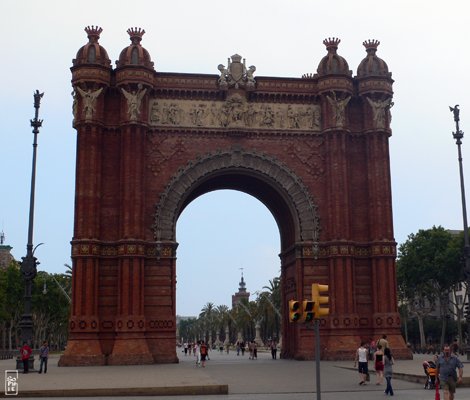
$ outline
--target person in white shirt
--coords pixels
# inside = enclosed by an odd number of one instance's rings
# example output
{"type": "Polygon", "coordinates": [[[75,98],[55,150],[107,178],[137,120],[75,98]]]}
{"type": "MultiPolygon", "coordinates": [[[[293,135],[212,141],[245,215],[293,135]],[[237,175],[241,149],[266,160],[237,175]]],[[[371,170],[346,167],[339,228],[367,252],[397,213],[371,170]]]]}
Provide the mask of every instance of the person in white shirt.
{"type": "Polygon", "coordinates": [[[354,366],[355,368],[358,363],[358,371],[360,376],[360,380],[359,385],[366,385],[366,381],[368,373],[368,350],[365,346],[365,342],[363,341],[362,341],[360,347],[357,349],[356,354],[354,366]]]}

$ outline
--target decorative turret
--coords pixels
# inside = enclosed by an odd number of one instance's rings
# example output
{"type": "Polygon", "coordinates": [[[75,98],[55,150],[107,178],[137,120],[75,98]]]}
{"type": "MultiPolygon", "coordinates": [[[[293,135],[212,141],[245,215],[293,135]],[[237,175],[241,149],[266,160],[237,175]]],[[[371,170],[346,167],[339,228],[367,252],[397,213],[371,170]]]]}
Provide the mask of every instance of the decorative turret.
{"type": "Polygon", "coordinates": [[[75,59],[73,59],[72,74],[72,85],[74,89],[72,93],[73,99],[73,126],[76,127],[78,123],[85,122],[89,122],[103,118],[102,98],[99,99],[100,95],[105,92],[111,81],[112,68],[110,60],[106,51],[98,42],[103,29],[99,26],[88,26],[84,29],[88,37],[88,43],[80,48],[75,59]]]}
{"type": "Polygon", "coordinates": [[[341,40],[337,38],[328,38],[323,41],[323,43],[326,47],[328,53],[320,62],[317,69],[318,76],[333,75],[341,75],[352,76],[352,71],[350,71],[347,61],[342,57],[337,54],[338,46],[341,40]]]}
{"type": "Polygon", "coordinates": [[[390,110],[393,105],[392,99],[393,95],[393,81],[387,65],[383,60],[376,56],[377,49],[380,43],[378,40],[373,39],[362,42],[368,55],[360,63],[357,70],[358,90],[358,95],[362,98],[364,110],[364,125],[367,129],[382,130],[389,130],[390,126],[391,116],[390,110]]]}
{"type": "Polygon", "coordinates": [[[96,26],[88,26],[84,29],[88,36],[89,42],[85,45],[80,48],[75,59],[73,59],[73,66],[76,66],[86,64],[96,64],[111,68],[111,63],[106,50],[100,45],[98,41],[103,28],[96,26]]]}
{"type": "Polygon", "coordinates": [[[377,48],[380,43],[378,40],[368,40],[363,42],[364,47],[366,48],[367,56],[361,62],[358,67],[357,72],[357,76],[359,77],[378,76],[391,78],[391,74],[388,69],[387,64],[383,60],[376,56],[377,48]]]}
{"type": "Polygon", "coordinates": [[[136,122],[147,121],[147,98],[144,98],[146,94],[154,84],[154,64],[151,60],[149,52],[141,45],[142,38],[145,33],[144,29],[135,27],[127,30],[132,44],[122,50],[118,61],[116,61],[116,85],[123,96],[123,105],[126,110],[123,115],[126,115],[125,120],[136,122]]]}
{"type": "Polygon", "coordinates": [[[140,28],[130,28],[126,31],[130,35],[131,45],[122,50],[118,61],[116,61],[116,65],[118,68],[129,65],[136,66],[142,66],[153,70],[154,64],[151,60],[149,52],[140,44],[142,37],[145,33],[145,30],[140,28]]]}

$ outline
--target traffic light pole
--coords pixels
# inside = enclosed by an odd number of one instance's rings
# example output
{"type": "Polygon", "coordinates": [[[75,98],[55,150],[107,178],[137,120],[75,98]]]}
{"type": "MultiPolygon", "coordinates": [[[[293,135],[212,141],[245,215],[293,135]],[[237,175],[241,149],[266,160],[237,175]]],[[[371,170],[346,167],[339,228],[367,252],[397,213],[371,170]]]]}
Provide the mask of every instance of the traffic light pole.
{"type": "Polygon", "coordinates": [[[321,392],[320,371],[320,335],[319,326],[320,320],[315,318],[314,322],[315,336],[315,352],[316,374],[316,386],[317,400],[321,400],[321,392]]]}

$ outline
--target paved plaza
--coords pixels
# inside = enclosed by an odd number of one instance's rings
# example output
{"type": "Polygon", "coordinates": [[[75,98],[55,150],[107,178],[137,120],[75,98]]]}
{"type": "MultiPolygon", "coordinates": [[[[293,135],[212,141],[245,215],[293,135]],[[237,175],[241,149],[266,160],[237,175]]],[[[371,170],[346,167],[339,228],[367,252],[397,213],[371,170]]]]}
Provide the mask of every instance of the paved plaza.
{"type": "MultiPolygon", "coordinates": [[[[226,353],[212,352],[205,368],[196,367],[194,356],[186,356],[178,349],[180,364],[125,366],[86,367],[57,367],[58,356],[51,356],[48,374],[31,373],[27,375],[19,374],[18,384],[20,397],[36,398],[41,397],[71,398],[85,396],[96,398],[110,396],[149,397],[159,395],[161,399],[174,399],[190,395],[192,399],[207,399],[210,393],[212,399],[296,400],[305,399],[316,399],[315,361],[272,360],[269,353],[260,352],[257,360],[249,360],[248,354],[237,356],[235,352],[226,353]]],[[[326,400],[335,399],[364,400],[384,397],[384,386],[375,386],[375,376],[371,374],[371,382],[366,386],[358,386],[358,376],[351,361],[322,361],[321,366],[321,399],[326,400]]],[[[423,389],[424,375],[422,363],[427,356],[417,355],[414,360],[397,361],[395,367],[395,377],[393,381],[395,396],[404,399],[434,399],[433,391],[423,389]]],[[[457,399],[470,399],[470,388],[458,388],[457,399]]],[[[3,370],[14,369],[14,360],[1,360],[0,365],[3,370]]],[[[466,362],[464,373],[469,384],[470,364],[466,362]]]]}

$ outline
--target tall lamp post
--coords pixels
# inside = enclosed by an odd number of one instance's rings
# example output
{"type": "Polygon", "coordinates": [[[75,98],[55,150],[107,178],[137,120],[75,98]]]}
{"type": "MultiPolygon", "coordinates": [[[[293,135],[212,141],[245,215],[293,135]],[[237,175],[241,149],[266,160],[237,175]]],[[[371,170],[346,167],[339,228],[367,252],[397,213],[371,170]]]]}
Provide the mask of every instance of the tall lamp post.
{"type": "MultiPolygon", "coordinates": [[[[456,125],[456,132],[452,133],[458,148],[458,157],[460,177],[462,207],[463,219],[464,241],[464,261],[465,265],[464,269],[464,273],[467,285],[467,293],[468,295],[467,300],[470,305],[470,249],[467,218],[465,192],[463,171],[463,167],[461,147],[463,136],[463,131],[460,130],[459,125],[460,118],[459,117],[460,111],[457,104],[453,108],[449,107],[454,116],[454,120],[456,125]]],[[[467,359],[470,359],[470,314],[466,314],[467,324],[467,344],[466,349],[467,355],[467,359]]]]}
{"type": "Polygon", "coordinates": [[[21,329],[21,339],[23,343],[25,342],[32,345],[33,331],[33,326],[31,308],[31,298],[32,282],[37,273],[37,266],[39,263],[34,255],[33,242],[34,205],[35,188],[36,168],[37,135],[42,124],[42,120],[38,120],[40,103],[44,93],[40,93],[37,89],[34,95],[34,101],[35,115],[34,119],[30,121],[33,128],[34,139],[33,140],[33,152],[32,165],[31,186],[28,233],[27,252],[25,257],[22,257],[21,268],[21,272],[23,276],[25,288],[24,295],[24,312],[21,318],[19,325],[21,329]]]}

